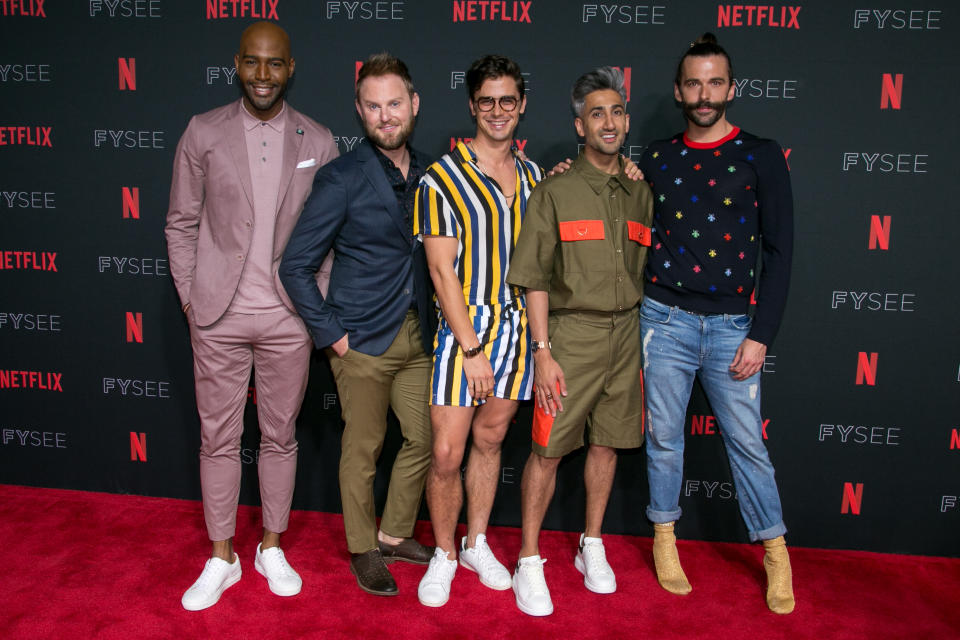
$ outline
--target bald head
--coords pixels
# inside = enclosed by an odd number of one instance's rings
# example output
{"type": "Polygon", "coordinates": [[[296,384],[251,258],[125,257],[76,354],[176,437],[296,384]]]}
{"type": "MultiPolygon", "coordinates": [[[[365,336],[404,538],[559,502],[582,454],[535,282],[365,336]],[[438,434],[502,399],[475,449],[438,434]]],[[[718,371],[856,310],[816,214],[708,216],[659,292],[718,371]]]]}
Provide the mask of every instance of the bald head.
{"type": "Polygon", "coordinates": [[[245,29],[242,34],[238,54],[242,56],[247,47],[254,41],[264,39],[270,41],[283,48],[285,52],[285,57],[289,59],[291,55],[291,46],[290,39],[285,30],[278,25],[274,23],[266,21],[261,21],[252,24],[245,29]]]}
{"type": "Polygon", "coordinates": [[[290,39],[286,32],[274,23],[264,21],[252,24],[242,34],[239,51],[235,56],[235,64],[245,106],[252,115],[265,121],[274,117],[282,110],[283,104],[282,100],[288,79],[294,72],[295,62],[290,53],[290,39]]]}

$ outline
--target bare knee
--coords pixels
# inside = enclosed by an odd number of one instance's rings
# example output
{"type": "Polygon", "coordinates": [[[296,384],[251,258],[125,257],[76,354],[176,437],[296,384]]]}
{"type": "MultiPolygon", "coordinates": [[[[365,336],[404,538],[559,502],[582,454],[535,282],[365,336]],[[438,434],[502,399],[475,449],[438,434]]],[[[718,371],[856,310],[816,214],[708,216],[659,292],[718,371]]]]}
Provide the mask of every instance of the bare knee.
{"type": "Polygon", "coordinates": [[[447,476],[459,474],[464,452],[462,448],[446,441],[434,441],[432,449],[431,470],[434,474],[442,476],[447,476]]]}

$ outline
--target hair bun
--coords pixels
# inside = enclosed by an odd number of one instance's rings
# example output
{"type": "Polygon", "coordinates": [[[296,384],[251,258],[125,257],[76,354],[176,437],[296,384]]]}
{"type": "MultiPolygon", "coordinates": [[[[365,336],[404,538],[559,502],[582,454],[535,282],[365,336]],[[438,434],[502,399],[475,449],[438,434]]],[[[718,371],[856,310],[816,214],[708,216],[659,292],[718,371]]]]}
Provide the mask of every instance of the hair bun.
{"type": "Polygon", "coordinates": [[[706,32],[696,39],[693,45],[706,44],[711,44],[715,45],[718,44],[716,36],[710,32],[706,32]]]}

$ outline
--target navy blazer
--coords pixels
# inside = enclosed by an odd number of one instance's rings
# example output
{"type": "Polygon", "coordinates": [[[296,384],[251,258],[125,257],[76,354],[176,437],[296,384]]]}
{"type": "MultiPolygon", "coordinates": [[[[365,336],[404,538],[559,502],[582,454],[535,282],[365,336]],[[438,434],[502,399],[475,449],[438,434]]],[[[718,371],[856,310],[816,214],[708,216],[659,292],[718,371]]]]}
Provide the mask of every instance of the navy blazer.
{"type": "MultiPolygon", "coordinates": [[[[382,166],[369,143],[365,139],[355,150],[323,166],[315,175],[312,191],[286,247],[278,272],[282,283],[317,346],[327,347],[348,333],[349,348],[375,357],[383,354],[397,336],[407,311],[415,305],[419,316],[425,353],[432,354],[437,317],[433,300],[433,286],[428,272],[422,243],[413,237],[411,223],[407,222],[382,166]],[[331,248],[334,255],[327,295],[320,294],[315,275],[331,248]]],[[[425,169],[431,162],[422,154],[411,148],[419,166],[425,169]]]]}

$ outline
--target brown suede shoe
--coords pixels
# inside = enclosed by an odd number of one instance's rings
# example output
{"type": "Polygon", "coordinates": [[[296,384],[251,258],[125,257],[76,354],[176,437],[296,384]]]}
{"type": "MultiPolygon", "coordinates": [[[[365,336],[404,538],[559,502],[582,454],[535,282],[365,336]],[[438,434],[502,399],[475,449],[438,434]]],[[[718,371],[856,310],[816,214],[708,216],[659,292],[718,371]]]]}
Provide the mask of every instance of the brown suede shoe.
{"type": "Polygon", "coordinates": [[[398,545],[392,545],[378,540],[379,550],[382,555],[385,562],[390,563],[397,560],[419,565],[429,565],[430,561],[434,554],[435,547],[429,547],[423,545],[413,538],[404,538],[398,545]]]}
{"type": "Polygon", "coordinates": [[[359,554],[352,554],[350,565],[351,571],[356,577],[359,587],[364,591],[373,595],[394,596],[398,594],[398,588],[384,561],[378,548],[359,554]]]}

